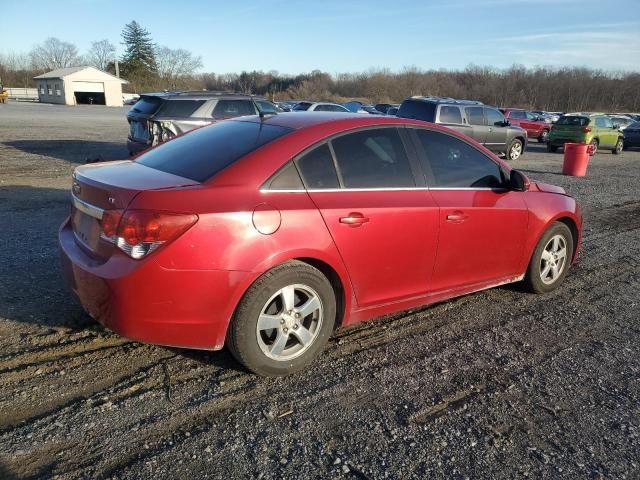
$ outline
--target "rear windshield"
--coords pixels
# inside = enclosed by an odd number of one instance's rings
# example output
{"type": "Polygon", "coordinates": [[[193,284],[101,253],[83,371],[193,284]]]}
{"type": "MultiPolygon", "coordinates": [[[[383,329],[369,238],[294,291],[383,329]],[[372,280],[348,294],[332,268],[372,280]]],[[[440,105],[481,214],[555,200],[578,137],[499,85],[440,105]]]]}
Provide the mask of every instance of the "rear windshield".
{"type": "Polygon", "coordinates": [[[274,125],[266,125],[259,122],[225,121],[195,130],[189,133],[175,138],[156,147],[139,157],[136,161],[141,164],[164,172],[169,173],[199,182],[204,182],[229,165],[258,148],[292,131],[288,128],[274,125]]]}
{"type": "Polygon", "coordinates": [[[562,116],[556,123],[557,125],[578,126],[587,126],[590,120],[588,117],[572,116],[562,116]]]}
{"type": "Polygon", "coordinates": [[[134,112],[146,114],[153,114],[158,108],[162,100],[157,97],[141,97],[134,105],[131,110],[134,112]]]}
{"type": "Polygon", "coordinates": [[[174,117],[190,117],[198,108],[204,104],[205,100],[165,100],[158,111],[157,116],[174,117]]]}
{"type": "Polygon", "coordinates": [[[433,122],[435,121],[435,114],[436,106],[434,103],[416,100],[406,100],[401,105],[397,113],[397,116],[403,118],[407,118],[433,122]]]}

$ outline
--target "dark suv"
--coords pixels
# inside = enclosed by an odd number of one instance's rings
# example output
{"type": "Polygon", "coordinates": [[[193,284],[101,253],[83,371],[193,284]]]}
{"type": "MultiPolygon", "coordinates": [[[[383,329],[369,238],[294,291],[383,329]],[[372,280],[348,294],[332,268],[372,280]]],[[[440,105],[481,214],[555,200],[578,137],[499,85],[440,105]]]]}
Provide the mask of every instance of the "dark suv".
{"type": "Polygon", "coordinates": [[[526,147],[528,138],[526,130],[515,126],[511,126],[499,110],[476,101],[460,100],[444,97],[411,97],[404,100],[397,113],[397,117],[416,119],[440,124],[453,129],[474,139],[493,152],[504,154],[508,160],[517,160],[523,153],[526,147]]]}
{"type": "Polygon", "coordinates": [[[263,98],[249,95],[212,92],[174,92],[170,93],[154,93],[141,95],[140,99],[128,112],[129,131],[127,143],[129,154],[134,155],[148,148],[168,140],[178,135],[208,124],[221,120],[246,115],[254,115],[261,112],[268,113],[278,113],[278,109],[274,104],[263,98]]]}

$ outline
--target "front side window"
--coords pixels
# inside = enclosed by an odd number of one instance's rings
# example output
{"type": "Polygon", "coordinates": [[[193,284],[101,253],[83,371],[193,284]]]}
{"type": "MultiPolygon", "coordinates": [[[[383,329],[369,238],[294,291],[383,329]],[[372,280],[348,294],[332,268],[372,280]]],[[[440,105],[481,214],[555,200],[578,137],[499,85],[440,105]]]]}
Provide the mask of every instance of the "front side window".
{"type": "Polygon", "coordinates": [[[613,122],[611,118],[607,117],[603,117],[604,125],[605,128],[613,128],[613,122]]]}
{"type": "Polygon", "coordinates": [[[469,124],[474,125],[485,125],[484,115],[482,107],[466,107],[465,110],[469,124]]]}
{"type": "Polygon", "coordinates": [[[538,116],[533,114],[534,113],[526,112],[525,111],[526,118],[527,120],[534,121],[538,119],[538,116]]]}
{"type": "Polygon", "coordinates": [[[448,106],[444,105],[440,107],[439,119],[440,123],[462,124],[462,116],[459,107],[453,106],[448,106]]]}
{"type": "Polygon", "coordinates": [[[331,152],[326,143],[305,154],[297,160],[297,164],[306,185],[308,189],[332,189],[340,187],[331,152]]]}
{"type": "Polygon", "coordinates": [[[427,158],[421,160],[425,163],[425,170],[432,173],[431,186],[437,188],[500,188],[503,184],[503,178],[501,170],[495,162],[482,153],[458,138],[445,134],[428,130],[415,130],[427,158]]]}
{"type": "Polygon", "coordinates": [[[486,121],[489,126],[505,126],[505,118],[503,114],[499,111],[494,109],[486,108],[485,109],[486,121]]]}
{"type": "Polygon", "coordinates": [[[255,115],[253,103],[251,100],[219,100],[216,105],[213,112],[213,117],[218,120],[232,118],[247,115],[255,115]]]}
{"type": "Polygon", "coordinates": [[[595,125],[596,123],[596,127],[601,128],[605,128],[605,119],[602,117],[597,117],[596,120],[595,125]]]}
{"type": "Polygon", "coordinates": [[[398,131],[394,128],[379,128],[366,130],[348,134],[332,140],[332,144],[342,179],[345,188],[392,188],[415,187],[415,183],[408,159],[398,131]]]}

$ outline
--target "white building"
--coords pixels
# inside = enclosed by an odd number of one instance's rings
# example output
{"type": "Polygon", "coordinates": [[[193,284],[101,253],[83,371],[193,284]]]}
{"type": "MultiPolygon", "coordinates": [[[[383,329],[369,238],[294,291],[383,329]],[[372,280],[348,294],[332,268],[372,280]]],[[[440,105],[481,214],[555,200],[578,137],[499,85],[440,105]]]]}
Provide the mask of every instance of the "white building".
{"type": "Polygon", "coordinates": [[[38,95],[40,102],[71,105],[84,104],[94,104],[112,106],[122,106],[122,85],[129,82],[96,68],[89,66],[59,69],[34,77],[37,83],[38,95]]]}

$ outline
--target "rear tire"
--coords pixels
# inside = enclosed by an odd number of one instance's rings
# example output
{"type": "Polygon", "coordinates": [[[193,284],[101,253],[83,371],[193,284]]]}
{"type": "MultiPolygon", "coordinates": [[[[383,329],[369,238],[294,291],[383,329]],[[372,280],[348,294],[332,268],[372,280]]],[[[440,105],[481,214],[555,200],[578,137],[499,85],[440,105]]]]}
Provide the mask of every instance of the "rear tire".
{"type": "Polygon", "coordinates": [[[508,145],[507,151],[505,155],[507,160],[512,161],[518,160],[522,156],[523,152],[523,143],[520,139],[515,139],[508,145]]]}
{"type": "Polygon", "coordinates": [[[547,152],[552,153],[556,153],[558,149],[558,147],[553,145],[549,143],[547,143],[547,152]]]}
{"type": "Polygon", "coordinates": [[[336,301],[334,291],[328,279],[317,269],[303,262],[292,261],[273,268],[259,277],[244,295],[231,322],[227,335],[227,346],[235,358],[248,369],[262,376],[284,376],[304,369],[318,356],[332,333],[336,318],[336,301]]]}
{"type": "Polygon", "coordinates": [[[593,156],[597,153],[598,149],[599,143],[598,139],[593,139],[591,143],[592,148],[592,152],[591,155],[593,156]]]}
{"type": "Polygon", "coordinates": [[[615,147],[612,151],[613,154],[616,155],[621,154],[624,148],[624,142],[622,138],[618,138],[615,147]]]}
{"type": "Polygon", "coordinates": [[[570,268],[574,250],[573,236],[570,230],[564,223],[556,222],[543,234],[536,247],[532,256],[523,282],[526,289],[534,293],[547,293],[557,288],[562,282],[570,268]]]}

